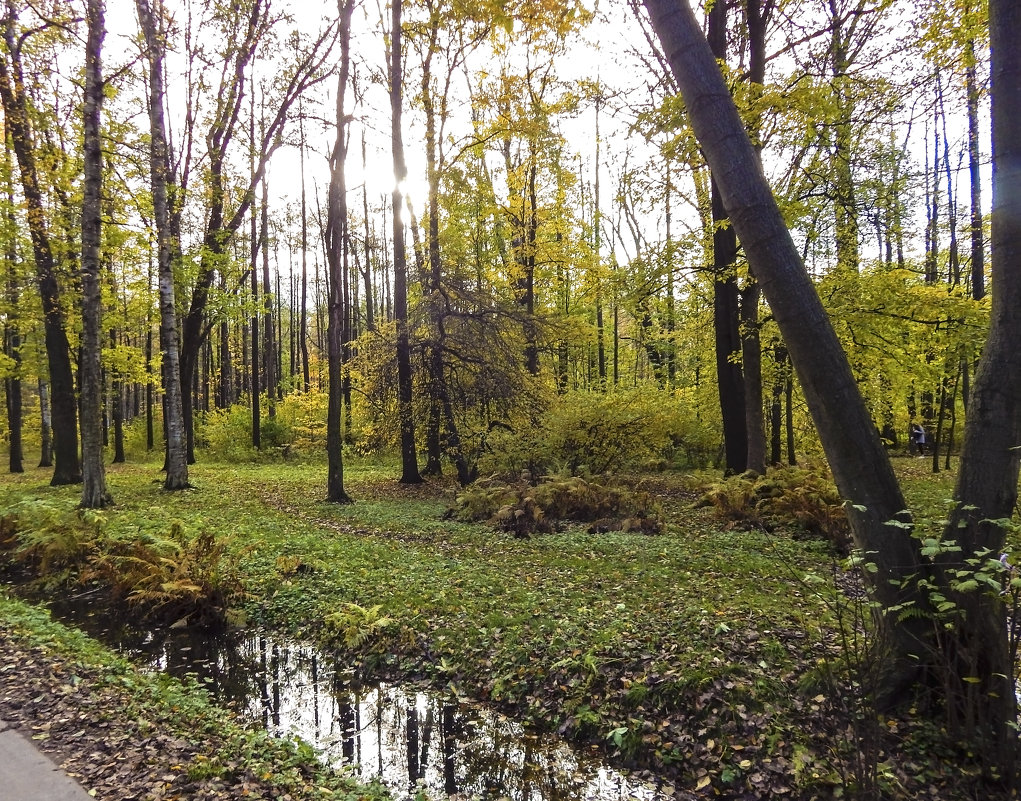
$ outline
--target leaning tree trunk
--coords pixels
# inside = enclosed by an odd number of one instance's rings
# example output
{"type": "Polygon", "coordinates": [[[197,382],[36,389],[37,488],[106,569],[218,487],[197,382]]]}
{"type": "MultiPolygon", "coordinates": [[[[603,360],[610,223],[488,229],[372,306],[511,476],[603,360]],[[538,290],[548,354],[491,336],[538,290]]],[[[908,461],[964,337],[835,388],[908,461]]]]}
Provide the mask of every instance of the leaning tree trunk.
{"type": "MultiPolygon", "coordinates": [[[[60,291],[55,272],[55,262],[46,223],[47,214],[39,183],[20,50],[21,43],[13,30],[17,16],[15,0],[7,0],[3,32],[6,42],[6,52],[0,59],[0,95],[11,140],[18,162],[44,317],[44,338],[49,369],[53,443],[55,463],[51,486],[73,484],[81,481],[76,401],[70,349],[60,291]]],[[[40,465],[48,464],[48,455],[45,447],[40,465]]]]}
{"type": "Polygon", "coordinates": [[[103,0],[88,0],[87,9],[88,31],[85,62],[85,83],[83,121],[84,178],[81,223],[82,248],[81,269],[83,292],[82,313],[83,321],[81,374],[80,381],[83,490],[81,504],[82,508],[101,508],[114,502],[106,486],[103,456],[102,419],[103,399],[101,366],[102,308],[100,279],[102,159],[100,125],[103,90],[101,63],[102,44],[105,33],[103,0]]]}
{"type": "MultiPolygon", "coordinates": [[[[148,0],[136,0],[136,7],[146,46],[149,71],[149,110],[151,134],[150,151],[150,166],[154,212],[157,234],[159,298],[160,304],[160,344],[163,354],[164,403],[166,442],[166,472],[164,490],[179,490],[189,487],[186,432],[185,425],[173,269],[171,257],[173,244],[170,233],[170,219],[167,188],[169,164],[164,115],[163,46],[148,0]]],[[[156,7],[162,20],[162,0],[156,0],[156,7]]]]}
{"type": "MultiPolygon", "coordinates": [[[[671,0],[644,0],[686,104],[691,124],[708,162],[730,220],[744,248],[750,266],[784,338],[841,495],[847,500],[846,507],[857,546],[870,555],[876,566],[873,585],[878,601],[887,607],[917,598],[905,585],[919,564],[918,547],[906,529],[888,525],[894,519],[906,526],[904,498],[842,348],[764,176],[728,88],[689,5],[671,0]]],[[[917,662],[924,626],[915,619],[889,621],[888,632],[892,656],[882,689],[887,698],[917,678],[917,662]]]]}

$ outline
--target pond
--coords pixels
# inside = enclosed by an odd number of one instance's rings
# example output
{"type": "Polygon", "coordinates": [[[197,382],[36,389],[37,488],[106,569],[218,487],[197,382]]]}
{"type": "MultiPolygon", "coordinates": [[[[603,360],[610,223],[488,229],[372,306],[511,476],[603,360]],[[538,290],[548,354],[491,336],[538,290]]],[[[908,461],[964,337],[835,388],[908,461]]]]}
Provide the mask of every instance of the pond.
{"type": "Polygon", "coordinates": [[[298,737],[313,746],[327,764],[348,769],[364,781],[379,778],[397,799],[412,799],[420,787],[433,799],[513,799],[517,801],[660,801],[673,797],[673,788],[657,781],[646,782],[613,769],[594,756],[577,750],[555,736],[532,732],[498,712],[462,699],[384,681],[370,686],[353,684],[349,667],[316,648],[259,632],[216,637],[185,630],[151,633],[112,627],[80,606],[55,605],[53,616],[77,626],[148,667],[180,677],[195,676],[219,703],[263,724],[273,734],[298,737]]]}

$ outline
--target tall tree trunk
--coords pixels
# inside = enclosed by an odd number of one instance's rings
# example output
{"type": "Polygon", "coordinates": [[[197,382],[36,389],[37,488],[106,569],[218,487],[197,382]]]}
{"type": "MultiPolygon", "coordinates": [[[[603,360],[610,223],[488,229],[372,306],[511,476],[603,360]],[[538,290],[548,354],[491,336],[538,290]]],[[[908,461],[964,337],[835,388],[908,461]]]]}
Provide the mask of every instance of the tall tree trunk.
{"type": "Polygon", "coordinates": [[[309,393],[311,388],[308,341],[308,271],[307,266],[308,246],[308,234],[307,205],[305,175],[305,145],[303,127],[303,115],[299,112],[299,133],[300,137],[299,146],[301,173],[301,301],[299,313],[299,324],[298,331],[303,387],[305,393],[309,393]]]}
{"type": "MultiPolygon", "coordinates": [[[[47,224],[47,214],[39,183],[20,50],[21,42],[15,30],[17,11],[15,0],[7,0],[3,24],[6,52],[0,59],[0,95],[11,140],[18,162],[44,317],[45,346],[49,369],[55,463],[51,486],[79,483],[82,479],[78,455],[79,451],[77,412],[70,348],[47,224]]],[[[49,461],[45,452],[41,464],[49,461]]]]}
{"type": "MultiPolygon", "coordinates": [[[[745,411],[747,438],[747,468],[761,474],[766,471],[766,443],[763,410],[763,394],[761,364],[762,358],[759,330],[759,304],[761,293],[753,278],[749,278],[749,283],[741,293],[740,304],[742,355],[742,367],[745,395],[745,411]]],[[[766,30],[774,4],[773,0],[746,0],[745,6],[748,35],[749,59],[748,79],[754,97],[760,97],[765,78],[766,56],[766,30]]],[[[759,143],[761,120],[756,116],[750,126],[756,150],[760,151],[759,143]]]]}
{"type": "Polygon", "coordinates": [[[404,206],[402,184],[407,175],[402,132],[403,77],[401,43],[402,0],[392,0],[391,53],[391,78],[392,152],[396,181],[392,198],[392,210],[394,253],[394,306],[397,330],[398,398],[401,440],[402,470],[401,483],[420,483],[422,479],[418,469],[414,426],[411,351],[408,313],[406,248],[402,212],[404,206]]]}
{"type": "MultiPolygon", "coordinates": [[[[252,310],[249,322],[250,328],[251,354],[250,370],[251,404],[251,444],[256,449],[261,449],[261,380],[260,371],[262,366],[260,340],[258,261],[261,240],[258,229],[258,208],[254,199],[250,211],[250,245],[249,276],[252,310]]],[[[250,179],[255,187],[255,109],[253,92],[250,97],[250,116],[249,120],[250,150],[249,161],[250,179]]],[[[264,228],[261,235],[266,233],[264,228]]]]}
{"type": "MultiPolygon", "coordinates": [[[[147,0],[136,0],[136,7],[147,50],[149,87],[149,110],[151,134],[150,149],[150,166],[154,213],[157,235],[160,312],[160,345],[163,355],[164,406],[166,441],[166,473],[164,489],[174,491],[189,487],[187,451],[187,436],[183,411],[185,392],[182,386],[172,255],[177,250],[171,236],[168,197],[169,161],[163,105],[165,92],[163,83],[164,37],[158,28],[147,0]]],[[[157,19],[165,19],[161,0],[156,0],[157,19]]]]}
{"type": "MultiPolygon", "coordinates": [[[[757,156],[713,55],[688,4],[667,0],[644,0],[682,94],[694,130],[716,180],[722,202],[745,249],[750,268],[770,306],[791,357],[841,495],[848,501],[846,508],[857,546],[874,557],[876,567],[873,588],[880,603],[888,607],[918,598],[905,586],[920,564],[917,544],[907,531],[888,525],[889,520],[904,520],[905,500],[845,355],[759,165],[757,156]]],[[[882,688],[888,696],[917,678],[917,659],[925,626],[917,619],[887,620],[892,658],[882,688]]]]}
{"type": "Polygon", "coordinates": [[[347,205],[345,171],[348,144],[348,116],[345,112],[345,101],[350,65],[350,24],[356,0],[338,0],[341,30],[341,54],[336,103],[337,135],[330,161],[330,181],[328,197],[326,243],[329,268],[328,343],[328,372],[329,376],[327,434],[328,475],[327,480],[327,501],[345,503],[352,501],[345,490],[343,480],[343,386],[345,313],[343,291],[343,253],[347,224],[347,205]]]}
{"type": "Polygon", "coordinates": [[[277,360],[274,337],[273,308],[274,299],[271,285],[269,259],[269,246],[268,183],[264,175],[262,183],[261,229],[263,298],[264,356],[264,372],[267,395],[268,414],[270,418],[276,417],[277,360]]]}
{"type": "MultiPolygon", "coordinates": [[[[1011,519],[1017,502],[1021,433],[1021,307],[1021,53],[1016,46],[1021,34],[1021,4],[1013,0],[991,0],[989,4],[991,51],[992,189],[991,283],[993,287],[991,325],[973,385],[955,494],[956,505],[944,536],[956,541],[962,550],[946,568],[953,575],[954,566],[985,554],[998,555],[1005,541],[1004,521],[1011,519]]],[[[988,769],[1000,775],[1002,783],[1014,783],[1017,754],[1016,701],[1013,667],[1008,647],[1006,613],[1002,599],[995,593],[977,591],[953,594],[959,608],[945,654],[951,674],[957,680],[947,704],[957,704],[963,734],[978,746],[988,769]]]]}
{"type": "MultiPolygon", "coordinates": [[[[715,175],[711,178],[711,201],[713,232],[713,311],[717,376],[724,438],[725,472],[729,474],[744,472],[748,466],[748,437],[745,390],[741,359],[742,344],[740,330],[740,297],[736,266],[738,247],[737,238],[724,206],[715,175]]],[[[709,44],[716,59],[725,61],[727,57],[727,3],[715,3],[709,14],[709,44]]]]}
{"type": "MultiPolygon", "coordinates": [[[[19,324],[20,318],[19,306],[20,296],[19,282],[15,270],[18,254],[16,237],[17,223],[15,216],[13,172],[10,149],[5,150],[7,185],[7,208],[4,222],[5,256],[7,263],[7,293],[8,311],[4,329],[4,353],[12,360],[13,368],[4,380],[9,444],[9,467],[11,474],[24,472],[23,457],[23,405],[21,381],[21,340],[19,324]]],[[[5,143],[10,142],[5,122],[5,143]]]]}
{"type": "Polygon", "coordinates": [[[103,436],[102,423],[103,397],[101,357],[102,347],[102,305],[100,277],[102,159],[100,123],[103,94],[101,58],[105,28],[103,0],[88,0],[86,11],[88,31],[85,59],[85,79],[83,121],[83,151],[84,172],[81,220],[81,271],[83,291],[82,312],[83,319],[81,372],[80,379],[83,492],[81,502],[82,508],[102,508],[112,503],[113,499],[106,486],[103,453],[103,436]]]}
{"type": "MultiPolygon", "coordinates": [[[[112,462],[118,464],[126,462],[125,452],[124,428],[126,405],[128,393],[119,374],[114,373],[111,383],[112,407],[112,412],[114,431],[114,454],[112,462]]],[[[115,330],[110,330],[110,346],[115,347],[117,343],[117,335],[115,330]]]]}
{"type": "Polygon", "coordinates": [[[979,122],[979,93],[974,39],[969,38],[966,43],[965,59],[966,63],[966,78],[970,191],[971,210],[970,219],[971,249],[971,293],[973,298],[980,299],[985,296],[985,269],[981,179],[981,156],[979,122]]]}

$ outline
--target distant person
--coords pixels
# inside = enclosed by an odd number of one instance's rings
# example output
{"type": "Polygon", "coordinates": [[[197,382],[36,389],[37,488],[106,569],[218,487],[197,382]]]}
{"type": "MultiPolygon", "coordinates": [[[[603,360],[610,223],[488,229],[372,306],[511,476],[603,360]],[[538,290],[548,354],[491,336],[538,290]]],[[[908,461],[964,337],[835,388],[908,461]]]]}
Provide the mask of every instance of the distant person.
{"type": "Polygon", "coordinates": [[[910,441],[917,447],[918,455],[925,456],[926,438],[925,428],[916,422],[912,422],[910,426],[910,441]]]}

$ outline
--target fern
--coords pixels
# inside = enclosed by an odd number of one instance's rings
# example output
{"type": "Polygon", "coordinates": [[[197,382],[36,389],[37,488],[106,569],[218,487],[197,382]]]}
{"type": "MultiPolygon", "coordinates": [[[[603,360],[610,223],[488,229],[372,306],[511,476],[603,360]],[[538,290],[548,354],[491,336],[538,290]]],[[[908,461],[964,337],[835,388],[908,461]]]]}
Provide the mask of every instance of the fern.
{"type": "Polygon", "coordinates": [[[378,604],[367,608],[352,602],[342,604],[342,609],[327,616],[325,623],[329,631],[340,637],[348,648],[354,649],[359,648],[369,640],[392,628],[396,623],[394,619],[381,613],[382,606],[378,604]]]}

